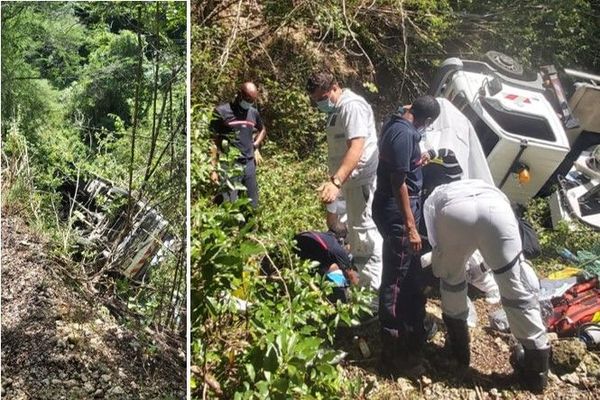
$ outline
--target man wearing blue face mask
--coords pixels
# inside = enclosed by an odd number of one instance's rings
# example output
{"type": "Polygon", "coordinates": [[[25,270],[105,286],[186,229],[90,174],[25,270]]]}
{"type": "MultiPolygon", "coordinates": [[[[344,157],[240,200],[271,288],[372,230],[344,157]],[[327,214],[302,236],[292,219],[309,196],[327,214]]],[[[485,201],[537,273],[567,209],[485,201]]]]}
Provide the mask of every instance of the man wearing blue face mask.
{"type": "MultiPolygon", "coordinates": [[[[247,194],[256,209],[259,199],[256,172],[257,158],[255,158],[255,152],[260,146],[266,135],[266,131],[258,111],[255,107],[255,103],[258,97],[258,91],[256,85],[251,82],[244,82],[240,87],[235,99],[231,102],[221,104],[215,108],[209,129],[213,132],[214,145],[212,149],[212,163],[215,168],[211,175],[211,180],[217,184],[221,181],[216,169],[220,154],[225,153],[227,148],[226,143],[232,144],[241,152],[236,161],[244,169],[241,177],[228,177],[232,180],[240,180],[247,190],[247,194]]],[[[234,201],[238,198],[238,192],[235,188],[222,194],[223,200],[234,201]]]]}
{"type": "Polygon", "coordinates": [[[379,318],[381,325],[382,349],[380,372],[386,375],[395,375],[402,372],[412,376],[418,376],[422,371],[422,351],[426,338],[424,323],[426,300],[423,291],[423,280],[420,262],[421,240],[418,230],[421,214],[421,193],[423,177],[421,167],[421,155],[419,144],[423,130],[440,115],[440,106],[432,96],[423,96],[416,99],[410,108],[400,110],[384,124],[379,144],[379,163],[377,173],[377,187],[373,202],[373,217],[383,238],[383,272],[379,294],[379,318]]]}
{"type": "Polygon", "coordinates": [[[346,204],[348,234],[347,238],[360,279],[359,284],[378,291],[381,278],[381,252],[382,240],[372,219],[371,208],[375,186],[378,159],[377,138],[373,112],[366,100],[349,89],[340,87],[331,71],[320,71],[312,74],[307,80],[306,89],[312,101],[320,111],[328,114],[326,124],[328,151],[329,180],[319,187],[321,201],[328,204],[334,202],[342,191],[346,204]]]}

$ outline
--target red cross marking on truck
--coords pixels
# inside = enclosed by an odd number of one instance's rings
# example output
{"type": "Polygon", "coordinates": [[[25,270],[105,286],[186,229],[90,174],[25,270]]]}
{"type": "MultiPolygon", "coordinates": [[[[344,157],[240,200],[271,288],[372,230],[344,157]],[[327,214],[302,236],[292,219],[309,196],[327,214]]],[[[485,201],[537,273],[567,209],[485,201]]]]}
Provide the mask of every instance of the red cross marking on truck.
{"type": "Polygon", "coordinates": [[[509,100],[514,101],[518,104],[526,103],[530,105],[531,101],[528,97],[516,95],[514,94],[508,94],[504,96],[506,97],[505,98],[509,100]]]}

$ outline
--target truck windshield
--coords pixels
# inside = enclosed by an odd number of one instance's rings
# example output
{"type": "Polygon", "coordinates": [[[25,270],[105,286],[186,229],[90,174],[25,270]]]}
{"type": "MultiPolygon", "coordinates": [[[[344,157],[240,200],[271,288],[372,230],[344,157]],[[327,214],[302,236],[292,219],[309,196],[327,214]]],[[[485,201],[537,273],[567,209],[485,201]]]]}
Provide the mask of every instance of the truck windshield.
{"type": "Polygon", "coordinates": [[[481,102],[483,107],[494,120],[506,131],[513,134],[530,138],[538,139],[555,142],[556,138],[551,128],[546,119],[539,117],[516,112],[511,112],[504,110],[500,110],[490,104],[485,97],[481,102]]]}

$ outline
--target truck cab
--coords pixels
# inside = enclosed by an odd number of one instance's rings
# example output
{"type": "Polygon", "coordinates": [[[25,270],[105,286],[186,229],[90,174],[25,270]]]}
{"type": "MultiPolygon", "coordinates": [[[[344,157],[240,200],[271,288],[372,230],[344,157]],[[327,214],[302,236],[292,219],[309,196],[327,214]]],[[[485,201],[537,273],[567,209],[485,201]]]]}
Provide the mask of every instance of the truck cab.
{"type": "Polygon", "coordinates": [[[447,98],[469,119],[476,132],[486,157],[494,183],[513,201],[523,204],[536,195],[551,177],[569,151],[570,147],[564,124],[564,119],[556,103],[552,101],[553,92],[540,73],[527,73],[510,57],[494,52],[488,52],[486,61],[463,60],[458,58],[447,58],[440,67],[430,89],[431,96],[447,98]]]}

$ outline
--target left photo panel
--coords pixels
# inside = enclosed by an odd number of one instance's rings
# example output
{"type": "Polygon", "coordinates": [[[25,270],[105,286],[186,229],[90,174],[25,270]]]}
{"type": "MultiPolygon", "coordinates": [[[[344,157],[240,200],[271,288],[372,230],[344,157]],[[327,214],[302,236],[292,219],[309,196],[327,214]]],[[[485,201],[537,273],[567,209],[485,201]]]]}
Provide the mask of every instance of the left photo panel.
{"type": "Polygon", "coordinates": [[[187,267],[186,241],[187,101],[187,2],[64,2],[1,2],[1,394],[3,399],[186,399],[187,267]]]}

